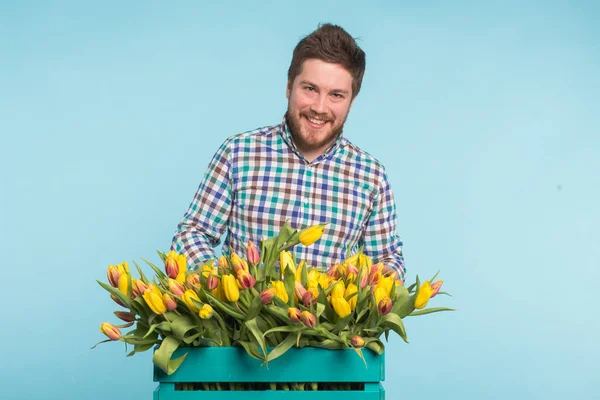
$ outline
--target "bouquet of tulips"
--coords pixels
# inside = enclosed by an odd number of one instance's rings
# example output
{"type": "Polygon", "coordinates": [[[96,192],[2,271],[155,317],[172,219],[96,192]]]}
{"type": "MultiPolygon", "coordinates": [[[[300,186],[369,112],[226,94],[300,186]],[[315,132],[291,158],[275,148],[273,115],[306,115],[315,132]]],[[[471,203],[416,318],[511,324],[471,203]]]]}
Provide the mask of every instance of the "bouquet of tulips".
{"type": "Polygon", "coordinates": [[[172,353],[179,347],[210,346],[242,346],[250,356],[267,364],[291,348],[308,346],[331,349],[353,348],[362,359],[364,347],[382,355],[385,347],[380,339],[383,333],[387,339],[391,329],[407,342],[403,318],[410,315],[419,315],[452,309],[443,307],[424,309],[430,299],[440,293],[441,281],[432,279],[421,284],[418,279],[406,288],[395,271],[381,263],[373,264],[370,258],[360,251],[325,271],[308,266],[303,260],[297,263],[289,250],[296,245],[310,246],[322,236],[325,225],[317,225],[298,231],[286,223],[277,237],[261,241],[259,250],[252,242],[248,242],[245,258],[235,253],[207,263],[194,270],[188,270],[185,254],[159,252],[164,269],[144,260],[156,273],[152,280],[147,278],[140,267],[134,262],[140,277],[134,278],[127,262],[108,266],[108,283],[98,282],[116,303],[126,309],[113,313],[125,323],[117,326],[104,322],[99,329],[109,338],[101,342],[121,341],[134,347],[128,356],[159,346],[153,356],[154,363],[168,374],[172,374],[185,359],[185,355],[171,360],[172,353]],[[135,325],[134,329],[122,335],[121,329],[135,325]]]}

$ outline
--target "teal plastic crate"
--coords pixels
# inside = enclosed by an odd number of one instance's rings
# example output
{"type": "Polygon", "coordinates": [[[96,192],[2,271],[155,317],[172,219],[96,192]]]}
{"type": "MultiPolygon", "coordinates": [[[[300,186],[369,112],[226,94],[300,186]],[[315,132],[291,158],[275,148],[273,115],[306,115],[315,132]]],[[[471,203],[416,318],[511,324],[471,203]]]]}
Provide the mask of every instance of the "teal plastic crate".
{"type": "Polygon", "coordinates": [[[344,350],[332,350],[312,348],[292,348],[282,356],[270,362],[268,368],[259,361],[248,356],[243,348],[231,347],[208,347],[204,348],[180,348],[174,353],[173,359],[187,353],[186,359],[176,372],[169,376],[155,366],[154,371],[154,381],[159,383],[154,393],[154,400],[276,400],[342,400],[385,400],[385,392],[381,382],[385,380],[385,364],[384,355],[378,355],[368,349],[363,349],[366,365],[352,349],[344,350]],[[239,383],[315,382],[322,383],[351,383],[355,390],[286,391],[282,390],[265,390],[243,391],[230,390],[222,391],[195,390],[187,391],[177,389],[183,383],[239,383]]]}

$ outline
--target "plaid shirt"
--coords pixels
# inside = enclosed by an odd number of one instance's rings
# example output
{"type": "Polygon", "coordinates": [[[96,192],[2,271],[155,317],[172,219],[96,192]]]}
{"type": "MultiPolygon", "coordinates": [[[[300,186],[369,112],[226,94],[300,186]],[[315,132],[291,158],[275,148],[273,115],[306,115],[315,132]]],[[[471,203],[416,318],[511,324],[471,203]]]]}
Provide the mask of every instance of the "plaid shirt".
{"type": "Polygon", "coordinates": [[[397,270],[402,280],[405,274],[401,240],[396,233],[396,211],[394,199],[383,165],[342,136],[322,155],[309,163],[296,148],[284,118],[283,124],[263,128],[229,137],[216,152],[188,210],[179,224],[170,249],[185,253],[191,265],[216,257],[213,248],[219,244],[221,235],[228,231],[221,251],[227,255],[234,251],[241,256],[245,254],[244,246],[250,239],[258,246],[261,239],[275,236],[288,218],[293,228],[298,229],[317,224],[328,223],[321,239],[309,247],[299,245],[292,248],[297,260],[306,260],[307,264],[324,269],[344,260],[349,247],[354,254],[363,245],[365,254],[397,270]]]}

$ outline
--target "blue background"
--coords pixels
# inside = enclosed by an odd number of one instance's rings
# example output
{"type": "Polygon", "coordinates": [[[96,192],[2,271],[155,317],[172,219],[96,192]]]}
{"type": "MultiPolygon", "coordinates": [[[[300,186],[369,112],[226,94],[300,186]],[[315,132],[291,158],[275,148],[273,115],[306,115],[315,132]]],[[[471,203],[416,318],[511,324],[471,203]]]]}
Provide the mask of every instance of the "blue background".
{"type": "Polygon", "coordinates": [[[469,2],[465,1],[291,2],[161,2],[103,2],[19,1],[0,4],[0,169],[1,185],[2,303],[0,380],[3,399],[150,399],[154,388],[150,352],[127,359],[122,344],[111,343],[90,351],[90,346],[104,338],[97,329],[116,309],[95,280],[104,280],[107,265],[147,257],[157,262],[156,249],[167,250],[176,225],[185,212],[213,153],[228,135],[280,122],[286,107],[286,74],[294,45],[322,21],[338,23],[358,38],[367,55],[367,69],[362,89],[349,116],[345,135],[385,163],[397,199],[400,234],[404,240],[409,281],[433,275],[440,268],[445,289],[455,296],[435,298],[432,304],[456,307],[458,312],[406,319],[410,345],[394,337],[387,346],[387,398],[458,399],[597,399],[600,324],[597,311],[600,255],[600,124],[597,112],[600,104],[600,8],[597,2],[469,2]]]}

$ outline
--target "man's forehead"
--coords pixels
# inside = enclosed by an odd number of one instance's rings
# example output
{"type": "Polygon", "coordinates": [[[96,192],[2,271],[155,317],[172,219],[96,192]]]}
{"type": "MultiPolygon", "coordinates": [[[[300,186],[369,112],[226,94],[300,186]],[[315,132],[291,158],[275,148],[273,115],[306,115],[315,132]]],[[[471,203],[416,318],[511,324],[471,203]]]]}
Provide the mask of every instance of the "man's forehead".
{"type": "Polygon", "coordinates": [[[333,90],[346,91],[351,90],[352,84],[352,76],[341,64],[330,63],[316,59],[309,59],[304,62],[299,74],[294,80],[299,83],[302,82],[333,90]]]}

